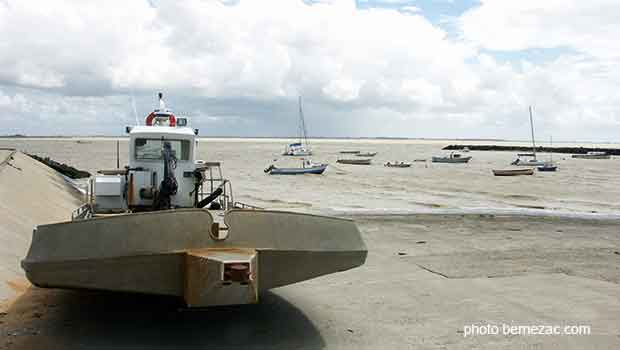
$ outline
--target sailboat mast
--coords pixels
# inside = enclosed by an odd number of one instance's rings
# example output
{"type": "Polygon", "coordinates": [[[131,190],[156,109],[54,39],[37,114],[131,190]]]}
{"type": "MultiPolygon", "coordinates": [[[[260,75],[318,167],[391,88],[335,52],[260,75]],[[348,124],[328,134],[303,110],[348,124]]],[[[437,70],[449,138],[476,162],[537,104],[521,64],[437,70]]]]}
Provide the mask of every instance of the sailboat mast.
{"type": "Polygon", "coordinates": [[[302,99],[300,95],[299,97],[299,106],[300,126],[300,144],[302,141],[302,137],[304,142],[306,147],[307,147],[308,143],[307,142],[307,132],[303,113],[302,104],[302,99]]]}
{"type": "Polygon", "coordinates": [[[533,151],[533,156],[535,160],[536,158],[536,148],[534,134],[533,121],[532,112],[532,108],[533,107],[529,106],[530,123],[531,129],[532,143],[533,151]]]}

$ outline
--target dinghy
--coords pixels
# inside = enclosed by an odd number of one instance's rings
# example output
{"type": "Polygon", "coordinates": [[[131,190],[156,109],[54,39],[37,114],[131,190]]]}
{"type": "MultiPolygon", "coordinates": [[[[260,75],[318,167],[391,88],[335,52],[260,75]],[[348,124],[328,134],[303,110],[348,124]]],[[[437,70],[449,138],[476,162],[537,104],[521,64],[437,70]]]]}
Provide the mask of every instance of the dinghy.
{"type": "Polygon", "coordinates": [[[355,154],[355,156],[360,157],[373,157],[378,154],[376,153],[378,152],[368,152],[366,153],[361,153],[355,154]]]}
{"type": "Polygon", "coordinates": [[[494,176],[514,176],[529,175],[533,175],[534,173],[534,169],[530,168],[526,169],[514,169],[496,170],[492,170],[494,176]]]}
{"type": "Polygon", "coordinates": [[[371,159],[339,159],[338,158],[337,163],[355,165],[370,165],[371,163],[371,159]]]}
{"type": "Polygon", "coordinates": [[[413,164],[409,163],[399,162],[390,163],[392,162],[388,162],[384,164],[385,167],[404,168],[412,167],[410,166],[413,164]]]}

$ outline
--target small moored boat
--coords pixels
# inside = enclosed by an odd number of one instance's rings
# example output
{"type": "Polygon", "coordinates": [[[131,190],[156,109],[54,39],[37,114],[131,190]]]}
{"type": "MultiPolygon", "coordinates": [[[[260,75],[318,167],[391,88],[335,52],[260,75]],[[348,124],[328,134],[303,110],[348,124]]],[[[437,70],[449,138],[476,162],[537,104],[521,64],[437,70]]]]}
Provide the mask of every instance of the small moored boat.
{"type": "Polygon", "coordinates": [[[327,168],[329,164],[315,164],[307,160],[303,162],[302,167],[296,168],[281,168],[271,165],[263,171],[271,175],[295,175],[312,174],[316,174],[321,175],[327,168]]]}
{"type": "Polygon", "coordinates": [[[525,153],[521,154],[517,154],[518,158],[510,164],[512,165],[519,166],[527,166],[532,167],[539,166],[543,166],[548,163],[547,162],[542,160],[538,160],[535,155],[536,154],[530,153],[525,153]],[[527,159],[523,159],[523,157],[532,157],[534,158],[527,159]]]}
{"type": "Polygon", "coordinates": [[[390,163],[392,162],[388,162],[383,165],[386,167],[402,168],[406,168],[411,167],[411,163],[398,162],[390,163]]]}
{"type": "MultiPolygon", "coordinates": [[[[557,166],[553,163],[553,154],[552,150],[549,154],[549,161],[544,164],[545,165],[539,166],[537,167],[538,171],[547,172],[554,172],[557,170],[557,166]]],[[[550,139],[550,145],[552,148],[552,136],[550,139]]]]}
{"type": "Polygon", "coordinates": [[[359,165],[370,165],[371,163],[371,159],[338,159],[337,162],[338,163],[342,164],[359,165]]]}
{"type": "Polygon", "coordinates": [[[369,152],[365,153],[361,153],[355,154],[355,156],[360,157],[373,157],[378,153],[376,152],[369,152]]]}
{"type": "Polygon", "coordinates": [[[533,175],[534,173],[534,169],[532,168],[528,168],[526,169],[514,169],[496,170],[492,170],[494,176],[512,176],[529,175],[533,175]]]}
{"type": "Polygon", "coordinates": [[[438,157],[434,156],[432,158],[432,162],[437,163],[468,163],[469,161],[472,157],[470,156],[463,157],[458,153],[453,153],[450,153],[450,155],[442,157],[438,157]]]}
{"type": "Polygon", "coordinates": [[[339,152],[341,154],[358,154],[361,152],[358,150],[344,150],[339,152]]]}
{"type": "Polygon", "coordinates": [[[572,158],[583,159],[608,159],[612,158],[605,152],[594,151],[590,151],[585,154],[575,154],[571,156],[572,158]]]}
{"type": "Polygon", "coordinates": [[[538,171],[547,172],[554,172],[557,170],[557,166],[554,165],[550,163],[546,163],[545,165],[537,167],[538,171]]]}

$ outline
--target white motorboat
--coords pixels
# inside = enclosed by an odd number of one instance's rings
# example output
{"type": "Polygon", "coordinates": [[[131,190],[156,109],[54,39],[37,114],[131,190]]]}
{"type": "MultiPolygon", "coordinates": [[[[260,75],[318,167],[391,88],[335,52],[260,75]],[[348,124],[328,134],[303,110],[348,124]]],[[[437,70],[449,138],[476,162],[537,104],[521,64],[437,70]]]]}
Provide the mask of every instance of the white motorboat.
{"type": "Polygon", "coordinates": [[[432,162],[437,163],[467,163],[471,160],[472,156],[466,156],[464,157],[460,154],[455,152],[451,152],[448,156],[433,156],[432,158],[432,162]]]}
{"type": "Polygon", "coordinates": [[[121,169],[102,171],[89,179],[86,203],[74,210],[71,221],[36,226],[29,250],[21,264],[30,282],[38,287],[116,291],[174,296],[183,300],[189,307],[257,303],[261,291],[357,267],[365,262],[367,251],[359,231],[352,220],[280,211],[264,210],[234,201],[230,181],[223,177],[219,162],[197,161],[198,129],[190,129],[187,118],[177,117],[165,106],[160,93],[160,107],[146,117],[145,124],[126,128],[129,135],[128,166],[121,169]]]}

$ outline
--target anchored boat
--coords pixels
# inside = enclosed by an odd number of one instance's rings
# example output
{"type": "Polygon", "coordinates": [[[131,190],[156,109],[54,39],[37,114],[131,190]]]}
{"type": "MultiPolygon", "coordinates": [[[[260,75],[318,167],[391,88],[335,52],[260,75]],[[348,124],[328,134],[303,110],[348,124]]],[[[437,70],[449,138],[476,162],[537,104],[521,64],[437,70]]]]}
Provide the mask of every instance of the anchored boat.
{"type": "Polygon", "coordinates": [[[400,161],[402,162],[388,162],[384,164],[385,167],[404,168],[412,167],[410,166],[413,164],[409,163],[407,163],[400,161]]]}
{"type": "Polygon", "coordinates": [[[377,152],[368,152],[364,153],[359,153],[355,154],[355,156],[360,157],[373,157],[377,155],[377,152]]]}
{"type": "Polygon", "coordinates": [[[308,156],[312,155],[312,151],[308,143],[307,138],[307,130],[303,113],[301,95],[298,100],[299,104],[299,141],[288,145],[285,148],[283,155],[288,156],[308,156]]]}
{"type": "Polygon", "coordinates": [[[540,160],[538,160],[536,154],[536,147],[535,143],[533,121],[532,112],[532,108],[530,105],[529,110],[530,124],[531,128],[532,146],[532,153],[527,153],[517,154],[517,158],[510,164],[517,166],[530,166],[528,167],[544,166],[547,162],[540,160]]]}
{"type": "Polygon", "coordinates": [[[432,158],[432,162],[437,163],[467,163],[471,160],[472,156],[468,156],[464,157],[457,153],[452,152],[447,156],[443,157],[439,157],[433,156],[432,158]]]}
{"type": "Polygon", "coordinates": [[[370,165],[372,161],[371,159],[339,159],[338,158],[337,163],[353,165],[370,165]]]}
{"type": "Polygon", "coordinates": [[[492,170],[494,176],[514,176],[529,175],[533,175],[534,173],[534,169],[532,168],[528,168],[526,169],[512,169],[496,170],[492,170]]]}
{"type": "Polygon", "coordinates": [[[537,167],[538,171],[547,172],[554,172],[557,170],[557,166],[553,163],[553,158],[552,137],[550,137],[550,146],[551,150],[549,153],[549,161],[544,164],[545,165],[539,166],[537,167]]]}
{"type": "Polygon", "coordinates": [[[327,168],[329,164],[317,164],[313,163],[309,160],[302,161],[302,167],[294,168],[280,168],[274,165],[271,165],[263,171],[271,175],[295,175],[312,174],[316,174],[321,175],[327,168]]]}
{"type": "Polygon", "coordinates": [[[572,158],[583,159],[611,159],[610,155],[605,152],[594,151],[590,151],[585,154],[575,154],[571,156],[572,158]]]}
{"type": "Polygon", "coordinates": [[[550,163],[537,167],[538,171],[545,172],[554,172],[557,170],[557,166],[550,163]]]}
{"type": "Polygon", "coordinates": [[[288,212],[264,210],[234,201],[231,183],[223,177],[219,163],[196,160],[199,130],[188,128],[186,118],[178,118],[165,107],[160,93],[160,107],[147,116],[144,125],[126,128],[129,134],[129,165],[123,169],[101,171],[89,180],[88,201],[73,212],[72,221],[38,226],[34,229],[30,250],[21,263],[28,279],[36,286],[54,288],[89,289],[168,295],[182,298],[188,306],[197,307],[258,302],[261,291],[360,266],[366,261],[367,249],[355,224],[352,220],[288,212]]]}

